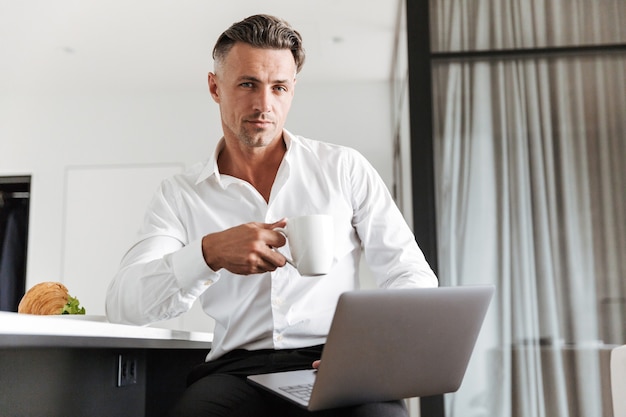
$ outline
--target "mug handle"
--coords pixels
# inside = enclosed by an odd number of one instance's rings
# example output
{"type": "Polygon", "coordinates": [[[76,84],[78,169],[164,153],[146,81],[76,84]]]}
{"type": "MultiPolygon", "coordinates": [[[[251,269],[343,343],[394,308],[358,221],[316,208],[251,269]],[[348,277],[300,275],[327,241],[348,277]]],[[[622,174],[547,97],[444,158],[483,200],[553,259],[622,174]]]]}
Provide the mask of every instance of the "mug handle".
{"type": "MultiPolygon", "coordinates": [[[[286,229],[282,228],[274,228],[273,230],[278,232],[280,233],[288,240],[286,229]]],[[[295,264],[290,258],[283,254],[287,262],[288,263],[292,266],[297,269],[296,265],[295,264]]]]}

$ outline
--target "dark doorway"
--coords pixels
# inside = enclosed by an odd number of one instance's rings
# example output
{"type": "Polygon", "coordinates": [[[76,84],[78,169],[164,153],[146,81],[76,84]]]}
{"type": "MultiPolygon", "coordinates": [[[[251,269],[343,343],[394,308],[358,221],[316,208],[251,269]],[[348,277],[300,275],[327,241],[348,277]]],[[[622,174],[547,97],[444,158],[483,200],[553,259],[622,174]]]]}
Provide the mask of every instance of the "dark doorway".
{"type": "Polygon", "coordinates": [[[0,176],[0,311],[17,311],[18,304],[25,292],[26,276],[26,265],[27,251],[31,176],[0,176]]]}

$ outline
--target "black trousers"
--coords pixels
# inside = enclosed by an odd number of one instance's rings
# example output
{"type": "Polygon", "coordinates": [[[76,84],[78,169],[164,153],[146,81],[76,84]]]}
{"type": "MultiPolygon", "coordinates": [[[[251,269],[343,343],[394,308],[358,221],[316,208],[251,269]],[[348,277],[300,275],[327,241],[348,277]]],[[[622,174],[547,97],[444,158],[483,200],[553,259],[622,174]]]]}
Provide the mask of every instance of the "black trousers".
{"type": "Polygon", "coordinates": [[[246,377],[252,374],[293,370],[310,369],[313,361],[320,358],[323,345],[308,348],[283,350],[266,350],[254,351],[236,350],[216,360],[202,364],[191,372],[188,379],[188,387],[174,408],[170,412],[171,417],[332,417],[407,417],[408,414],[403,401],[380,402],[317,412],[309,412],[259,388],[253,386],[246,381],[246,377]]]}

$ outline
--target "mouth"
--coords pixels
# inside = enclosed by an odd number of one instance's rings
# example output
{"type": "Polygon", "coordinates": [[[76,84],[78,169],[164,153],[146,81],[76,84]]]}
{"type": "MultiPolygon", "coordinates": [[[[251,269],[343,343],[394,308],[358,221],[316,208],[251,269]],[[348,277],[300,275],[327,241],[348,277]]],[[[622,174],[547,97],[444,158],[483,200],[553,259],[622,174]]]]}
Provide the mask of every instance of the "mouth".
{"type": "Polygon", "coordinates": [[[271,126],[275,123],[272,120],[255,118],[250,118],[252,119],[246,119],[245,122],[250,125],[254,127],[259,129],[263,129],[271,126]]]}

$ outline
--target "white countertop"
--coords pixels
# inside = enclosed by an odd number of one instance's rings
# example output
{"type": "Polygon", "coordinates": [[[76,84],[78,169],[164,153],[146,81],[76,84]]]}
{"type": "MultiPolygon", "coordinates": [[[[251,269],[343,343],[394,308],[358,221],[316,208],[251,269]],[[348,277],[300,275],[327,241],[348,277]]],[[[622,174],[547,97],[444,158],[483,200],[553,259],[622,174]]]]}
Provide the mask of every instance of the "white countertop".
{"type": "Polygon", "coordinates": [[[47,347],[53,346],[66,347],[136,347],[159,348],[210,348],[213,337],[212,333],[182,331],[152,327],[125,325],[110,323],[102,316],[59,315],[53,316],[43,316],[23,314],[8,312],[0,312],[0,347],[38,346],[47,347]]]}

